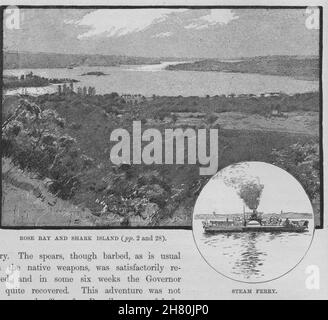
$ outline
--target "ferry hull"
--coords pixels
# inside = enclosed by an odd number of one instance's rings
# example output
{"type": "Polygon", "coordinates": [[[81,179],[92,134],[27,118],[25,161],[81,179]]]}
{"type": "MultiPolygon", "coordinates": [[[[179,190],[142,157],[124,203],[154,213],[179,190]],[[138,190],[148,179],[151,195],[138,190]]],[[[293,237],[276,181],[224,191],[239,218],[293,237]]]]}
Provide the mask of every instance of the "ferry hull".
{"type": "Polygon", "coordinates": [[[238,227],[234,226],[228,227],[208,226],[204,226],[204,231],[207,233],[222,233],[243,232],[297,232],[299,233],[308,231],[306,227],[300,227],[274,226],[254,226],[250,227],[246,226],[246,227],[242,226],[238,227]]]}

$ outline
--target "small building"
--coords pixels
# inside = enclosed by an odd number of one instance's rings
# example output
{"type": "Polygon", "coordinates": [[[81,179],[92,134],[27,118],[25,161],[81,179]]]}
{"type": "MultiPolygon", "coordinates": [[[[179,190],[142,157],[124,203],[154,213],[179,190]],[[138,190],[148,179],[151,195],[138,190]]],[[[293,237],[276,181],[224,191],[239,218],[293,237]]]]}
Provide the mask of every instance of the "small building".
{"type": "Polygon", "coordinates": [[[122,94],[121,97],[126,103],[134,105],[139,103],[145,100],[145,97],[143,95],[139,94],[122,94]]]}

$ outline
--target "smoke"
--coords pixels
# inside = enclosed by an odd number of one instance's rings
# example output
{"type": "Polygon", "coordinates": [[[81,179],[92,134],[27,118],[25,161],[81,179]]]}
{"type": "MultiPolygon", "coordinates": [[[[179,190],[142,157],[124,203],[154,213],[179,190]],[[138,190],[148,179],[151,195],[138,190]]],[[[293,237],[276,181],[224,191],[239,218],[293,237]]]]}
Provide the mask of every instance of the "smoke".
{"type": "Polygon", "coordinates": [[[260,201],[263,189],[264,189],[264,185],[259,183],[258,181],[246,181],[241,184],[240,184],[237,192],[240,197],[244,202],[247,207],[252,210],[256,210],[258,208],[260,201]]]}
{"type": "Polygon", "coordinates": [[[235,189],[237,194],[243,201],[246,206],[250,209],[254,211],[258,208],[261,198],[264,187],[264,185],[260,183],[260,179],[257,175],[257,173],[250,170],[250,166],[248,162],[243,162],[232,165],[222,170],[211,179],[222,179],[226,186],[231,187],[235,189]]]}
{"type": "Polygon", "coordinates": [[[237,194],[243,201],[246,206],[250,209],[254,211],[258,208],[261,198],[262,192],[264,188],[264,185],[260,183],[260,180],[256,173],[250,171],[249,163],[245,162],[243,163],[238,163],[230,166],[220,171],[213,179],[223,179],[224,184],[235,189],[237,194]]]}

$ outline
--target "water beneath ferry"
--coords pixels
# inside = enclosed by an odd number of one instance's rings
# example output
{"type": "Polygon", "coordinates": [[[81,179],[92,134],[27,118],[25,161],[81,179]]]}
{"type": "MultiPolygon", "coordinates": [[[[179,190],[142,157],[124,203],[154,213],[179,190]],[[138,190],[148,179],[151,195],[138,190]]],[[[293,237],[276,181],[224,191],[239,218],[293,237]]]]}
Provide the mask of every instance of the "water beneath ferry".
{"type": "Polygon", "coordinates": [[[228,277],[239,281],[250,282],[261,282],[271,280],[279,277],[287,273],[297,265],[306,253],[311,243],[313,234],[313,221],[311,218],[308,231],[303,233],[283,232],[251,232],[208,234],[204,233],[201,220],[194,220],[193,229],[195,239],[200,252],[209,265],[210,265],[217,271],[228,277]]]}

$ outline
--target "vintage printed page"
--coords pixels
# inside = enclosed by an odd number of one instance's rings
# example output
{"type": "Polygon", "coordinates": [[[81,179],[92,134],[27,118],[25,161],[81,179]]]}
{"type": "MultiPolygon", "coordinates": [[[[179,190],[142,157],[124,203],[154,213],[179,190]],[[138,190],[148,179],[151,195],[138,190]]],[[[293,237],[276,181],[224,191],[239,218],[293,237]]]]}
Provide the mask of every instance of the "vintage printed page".
{"type": "Polygon", "coordinates": [[[209,305],[192,305],[193,300],[328,299],[327,167],[327,91],[324,82],[327,75],[328,6],[324,1],[174,1],[16,1],[4,2],[1,8],[2,128],[2,182],[0,230],[0,300],[191,300],[187,309],[183,304],[159,310],[146,307],[135,308],[127,303],[118,308],[118,315],[142,315],[149,318],[152,313],[187,315],[208,314],[209,305]]]}

